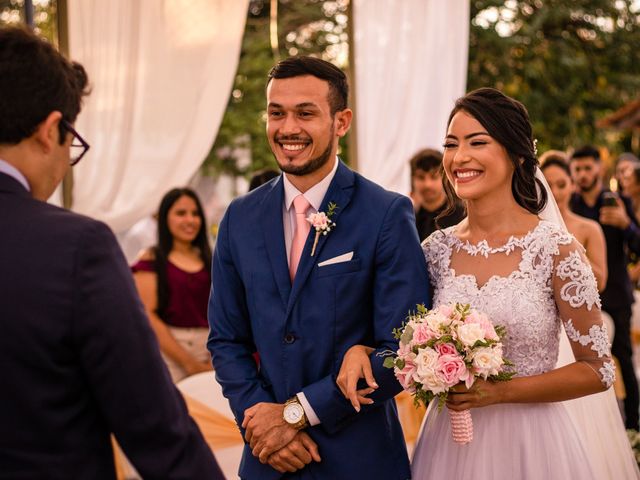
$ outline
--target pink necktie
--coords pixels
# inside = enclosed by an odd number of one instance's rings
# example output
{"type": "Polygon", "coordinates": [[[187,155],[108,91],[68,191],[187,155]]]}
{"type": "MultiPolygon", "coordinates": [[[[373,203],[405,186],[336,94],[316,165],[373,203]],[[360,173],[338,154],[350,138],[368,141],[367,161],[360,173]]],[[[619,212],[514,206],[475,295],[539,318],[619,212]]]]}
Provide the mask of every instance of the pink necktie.
{"type": "Polygon", "coordinates": [[[296,227],[293,238],[290,253],[290,258],[289,267],[291,280],[293,281],[298,267],[303,249],[311,227],[310,223],[306,219],[307,215],[306,214],[310,206],[310,204],[302,194],[300,194],[294,198],[293,203],[296,215],[296,227]]]}

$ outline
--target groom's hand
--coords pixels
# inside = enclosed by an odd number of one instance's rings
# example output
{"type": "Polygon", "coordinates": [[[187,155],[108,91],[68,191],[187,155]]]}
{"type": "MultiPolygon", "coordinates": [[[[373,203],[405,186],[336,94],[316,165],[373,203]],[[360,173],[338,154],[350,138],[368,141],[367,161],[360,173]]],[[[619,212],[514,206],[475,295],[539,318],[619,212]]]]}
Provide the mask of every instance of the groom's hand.
{"type": "Polygon", "coordinates": [[[246,429],[245,438],[249,444],[254,456],[259,457],[261,463],[267,463],[269,456],[291,442],[298,431],[284,421],[283,416],[284,405],[282,404],[261,402],[245,410],[242,427],[246,429]]]}
{"type": "Polygon", "coordinates": [[[290,443],[270,456],[268,459],[268,464],[281,473],[290,472],[292,473],[303,468],[312,461],[321,462],[317,444],[313,441],[309,435],[304,432],[299,431],[290,443]]]}

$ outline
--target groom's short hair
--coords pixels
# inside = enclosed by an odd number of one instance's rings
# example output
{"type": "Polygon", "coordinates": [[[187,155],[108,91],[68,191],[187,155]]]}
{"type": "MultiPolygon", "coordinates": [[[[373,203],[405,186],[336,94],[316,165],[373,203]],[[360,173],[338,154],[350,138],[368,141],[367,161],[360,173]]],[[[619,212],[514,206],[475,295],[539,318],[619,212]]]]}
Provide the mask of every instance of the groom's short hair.
{"type": "Polygon", "coordinates": [[[347,78],[344,72],[339,68],[331,63],[318,58],[307,56],[299,56],[295,57],[291,57],[281,61],[272,68],[268,75],[267,86],[272,79],[281,79],[290,78],[307,75],[311,75],[329,83],[329,102],[332,114],[347,108],[349,88],[347,78]]]}

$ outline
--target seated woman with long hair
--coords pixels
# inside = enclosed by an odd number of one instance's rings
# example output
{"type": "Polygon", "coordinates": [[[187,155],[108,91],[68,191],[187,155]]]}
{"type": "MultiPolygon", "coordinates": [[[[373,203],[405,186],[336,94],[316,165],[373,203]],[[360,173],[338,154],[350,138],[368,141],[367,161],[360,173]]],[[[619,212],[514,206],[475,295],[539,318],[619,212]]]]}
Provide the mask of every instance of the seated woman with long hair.
{"type": "Polygon", "coordinates": [[[187,188],[175,188],[165,194],[158,209],[158,237],[156,246],[144,251],[132,268],[136,285],[152,326],[158,338],[161,350],[174,382],[191,375],[212,369],[210,357],[206,347],[208,332],[207,309],[210,286],[211,249],[207,239],[207,229],[202,206],[195,192],[187,188]]]}

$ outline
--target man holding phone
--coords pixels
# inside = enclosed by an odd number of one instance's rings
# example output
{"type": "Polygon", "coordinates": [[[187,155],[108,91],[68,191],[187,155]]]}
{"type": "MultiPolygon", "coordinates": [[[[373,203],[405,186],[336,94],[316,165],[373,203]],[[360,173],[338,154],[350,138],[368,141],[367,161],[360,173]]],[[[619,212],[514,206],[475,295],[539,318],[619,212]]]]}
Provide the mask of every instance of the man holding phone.
{"type": "Polygon", "coordinates": [[[626,392],[624,403],[626,429],[639,430],[639,416],[638,412],[640,400],[637,381],[633,367],[630,331],[631,315],[631,307],[634,301],[633,290],[627,271],[628,250],[640,255],[640,230],[629,199],[604,188],[601,173],[600,151],[591,146],[585,146],[576,150],[571,157],[570,164],[571,173],[578,190],[571,199],[571,208],[575,213],[599,222],[605,235],[607,250],[608,279],[606,287],[601,294],[602,307],[614,320],[615,332],[611,351],[619,363],[626,392]]]}

